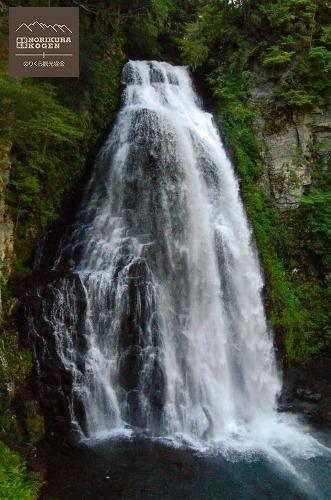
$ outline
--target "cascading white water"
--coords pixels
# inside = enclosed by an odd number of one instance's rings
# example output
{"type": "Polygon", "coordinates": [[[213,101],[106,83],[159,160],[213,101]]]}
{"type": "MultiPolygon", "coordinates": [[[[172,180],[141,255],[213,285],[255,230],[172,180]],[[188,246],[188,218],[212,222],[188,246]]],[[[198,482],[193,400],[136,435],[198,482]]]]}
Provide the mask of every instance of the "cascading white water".
{"type": "MultiPolygon", "coordinates": [[[[52,330],[57,355],[64,370],[71,378],[70,410],[73,424],[87,437],[94,437],[129,428],[141,428],[155,436],[180,435],[197,442],[214,442],[225,436],[245,436],[249,442],[254,428],[261,442],[272,439],[276,420],[276,396],[280,389],[280,381],[276,371],[272,340],[267,325],[261,297],[262,279],[251,233],[240,197],[238,182],[210,114],[202,110],[186,68],[172,66],[163,62],[129,61],[123,69],[124,102],[112,131],[100,153],[72,235],[62,245],[53,270],[56,274],[66,261],[70,269],[50,283],[43,292],[43,317],[52,330]]],[[[296,432],[285,424],[277,423],[285,442],[296,432]]]]}
{"type": "Polygon", "coordinates": [[[280,387],[275,368],[272,342],[268,330],[261,298],[262,279],[233,169],[227,157],[211,115],[202,110],[186,69],[159,62],[131,61],[123,69],[124,103],[112,132],[99,157],[81,216],[83,220],[90,214],[89,222],[76,240],[83,244],[81,256],[74,270],[75,280],[65,278],[58,289],[52,315],[58,350],[62,361],[72,372],[74,383],[73,388],[84,405],[87,435],[118,428],[129,422],[145,427],[155,433],[180,433],[198,438],[212,438],[227,429],[235,431],[237,427],[261,414],[274,412],[276,394],[280,387]],[[83,335],[86,345],[81,366],[77,367],[77,337],[83,335]],[[86,309],[82,314],[77,303],[83,294],[86,309]],[[64,317],[70,314],[69,324],[64,317]],[[132,383],[122,379],[133,378],[132,383]]]}

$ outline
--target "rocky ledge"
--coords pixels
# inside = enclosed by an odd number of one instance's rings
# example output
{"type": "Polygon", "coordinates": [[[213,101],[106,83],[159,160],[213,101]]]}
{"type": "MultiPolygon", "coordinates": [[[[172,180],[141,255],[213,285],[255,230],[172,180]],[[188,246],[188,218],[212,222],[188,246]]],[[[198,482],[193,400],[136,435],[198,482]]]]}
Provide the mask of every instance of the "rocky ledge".
{"type": "Polygon", "coordinates": [[[300,366],[293,366],[285,371],[284,378],[283,390],[278,403],[278,410],[281,412],[289,412],[301,415],[304,420],[315,425],[331,426],[331,389],[330,385],[331,373],[331,368],[326,360],[317,362],[304,367],[300,366]]]}

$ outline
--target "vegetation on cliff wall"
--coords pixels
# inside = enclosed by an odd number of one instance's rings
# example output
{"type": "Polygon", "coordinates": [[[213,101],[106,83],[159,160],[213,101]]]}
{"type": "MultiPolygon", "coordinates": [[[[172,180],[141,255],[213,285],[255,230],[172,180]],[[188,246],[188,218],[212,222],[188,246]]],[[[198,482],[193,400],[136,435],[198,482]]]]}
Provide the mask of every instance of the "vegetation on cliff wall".
{"type": "Polygon", "coordinates": [[[41,479],[40,474],[28,472],[25,464],[20,455],[12,451],[2,443],[0,441],[0,499],[7,500],[33,500],[37,498],[39,489],[41,485],[41,479]]]}

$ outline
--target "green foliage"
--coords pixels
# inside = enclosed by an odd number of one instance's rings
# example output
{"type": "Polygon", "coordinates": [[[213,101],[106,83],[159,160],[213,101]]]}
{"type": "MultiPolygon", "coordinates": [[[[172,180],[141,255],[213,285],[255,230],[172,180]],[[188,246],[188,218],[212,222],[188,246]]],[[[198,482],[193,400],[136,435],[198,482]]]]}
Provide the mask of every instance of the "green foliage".
{"type": "Polygon", "coordinates": [[[189,61],[192,68],[194,70],[202,64],[206,59],[208,55],[208,49],[203,39],[199,36],[196,37],[195,34],[198,30],[196,24],[192,24],[187,26],[187,33],[186,37],[182,40],[182,51],[183,57],[185,61],[189,61]]]}
{"type": "Polygon", "coordinates": [[[131,46],[135,45],[135,50],[145,51],[147,46],[150,54],[150,58],[160,58],[162,53],[162,48],[158,38],[167,31],[167,24],[172,7],[172,2],[169,0],[146,0],[142,2],[130,2],[130,7],[129,12],[132,13],[132,22],[127,24],[125,31],[128,42],[131,46]],[[135,11],[133,3],[136,3],[136,16],[134,13],[135,11]]]}
{"type": "Polygon", "coordinates": [[[27,431],[29,438],[29,442],[34,445],[38,443],[42,439],[44,435],[44,420],[43,416],[38,412],[40,412],[39,407],[36,401],[33,400],[26,403],[26,423],[27,431]]]}
{"type": "Polygon", "coordinates": [[[331,194],[330,190],[331,182],[331,173],[329,167],[331,159],[330,153],[325,157],[324,155],[315,161],[313,175],[313,184],[307,194],[300,199],[300,219],[305,220],[304,233],[305,237],[311,251],[321,262],[326,275],[331,272],[331,259],[329,250],[331,246],[331,194]]]}
{"type": "Polygon", "coordinates": [[[31,354],[29,350],[20,348],[19,345],[18,333],[12,328],[2,328],[0,336],[0,432],[13,435],[17,441],[21,440],[21,431],[14,416],[10,410],[11,404],[26,381],[32,366],[31,354]]]}
{"type": "Polygon", "coordinates": [[[11,450],[0,441],[0,499],[7,500],[34,500],[38,498],[38,493],[41,486],[41,478],[40,474],[28,472],[25,464],[22,458],[16,453],[11,450]]]}
{"type": "Polygon", "coordinates": [[[285,104],[289,107],[301,107],[313,105],[317,100],[317,95],[309,93],[303,88],[291,88],[290,82],[287,83],[289,84],[280,86],[275,86],[274,91],[274,95],[282,99],[285,104]]]}
{"type": "MultiPolygon", "coordinates": [[[[22,268],[22,263],[27,257],[30,250],[25,244],[27,238],[34,239],[40,229],[46,227],[58,214],[63,197],[69,187],[81,172],[84,162],[84,148],[82,142],[86,135],[81,118],[76,113],[57,103],[54,88],[47,84],[36,85],[28,80],[22,81],[11,78],[1,71],[0,76],[0,99],[4,112],[0,118],[0,126],[3,133],[12,144],[13,155],[10,180],[6,195],[6,201],[10,209],[16,228],[16,244],[17,258],[16,269],[22,268]]],[[[31,242],[27,242],[28,247],[31,242]]]]}
{"type": "Polygon", "coordinates": [[[186,31],[181,41],[183,59],[195,69],[207,60],[210,67],[216,68],[235,64],[242,70],[248,69],[253,63],[258,62],[265,66],[277,84],[275,88],[275,97],[278,106],[283,101],[283,106],[295,108],[309,107],[322,100],[330,89],[330,32],[331,10],[329,3],[321,0],[292,0],[231,2],[227,0],[205,0],[200,3],[195,20],[186,25],[186,31]],[[284,79],[283,70],[292,64],[292,70],[284,79]]]}
{"type": "Polygon", "coordinates": [[[295,52],[293,51],[285,51],[281,49],[281,48],[277,46],[273,46],[267,50],[266,54],[263,59],[263,61],[262,61],[264,65],[284,65],[288,63],[292,58],[295,52]]]}
{"type": "Polygon", "coordinates": [[[93,30],[93,36],[88,35],[88,41],[93,45],[99,42],[102,47],[111,45],[115,51],[119,48],[123,49],[131,57],[160,58],[163,51],[162,45],[160,41],[162,37],[168,35],[170,29],[171,17],[174,7],[175,2],[172,0],[114,0],[111,2],[100,2],[97,7],[94,2],[88,0],[85,4],[86,9],[95,16],[96,23],[98,30],[93,30]]]}
{"type": "Polygon", "coordinates": [[[321,28],[321,34],[320,38],[323,43],[330,45],[331,43],[331,26],[325,26],[321,28]]]}

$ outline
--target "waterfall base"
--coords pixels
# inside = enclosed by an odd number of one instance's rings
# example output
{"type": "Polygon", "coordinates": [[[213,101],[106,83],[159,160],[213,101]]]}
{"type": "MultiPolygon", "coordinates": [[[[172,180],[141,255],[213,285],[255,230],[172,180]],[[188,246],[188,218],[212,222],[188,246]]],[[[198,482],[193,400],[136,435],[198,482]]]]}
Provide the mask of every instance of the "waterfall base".
{"type": "MultiPolygon", "coordinates": [[[[327,500],[329,477],[330,459],[319,457],[297,462],[303,472],[298,479],[279,465],[262,455],[243,455],[234,454],[226,459],[223,455],[202,454],[187,448],[178,448],[142,438],[134,440],[124,439],[105,441],[93,447],[83,446],[76,448],[51,448],[46,478],[47,482],[44,492],[45,498],[82,498],[86,499],[105,498],[120,499],[138,498],[163,500],[175,498],[197,500],[203,498],[214,499],[265,498],[276,500],[280,498],[327,500]]],[[[323,438],[331,440],[331,434],[324,433],[323,438]]]]}

